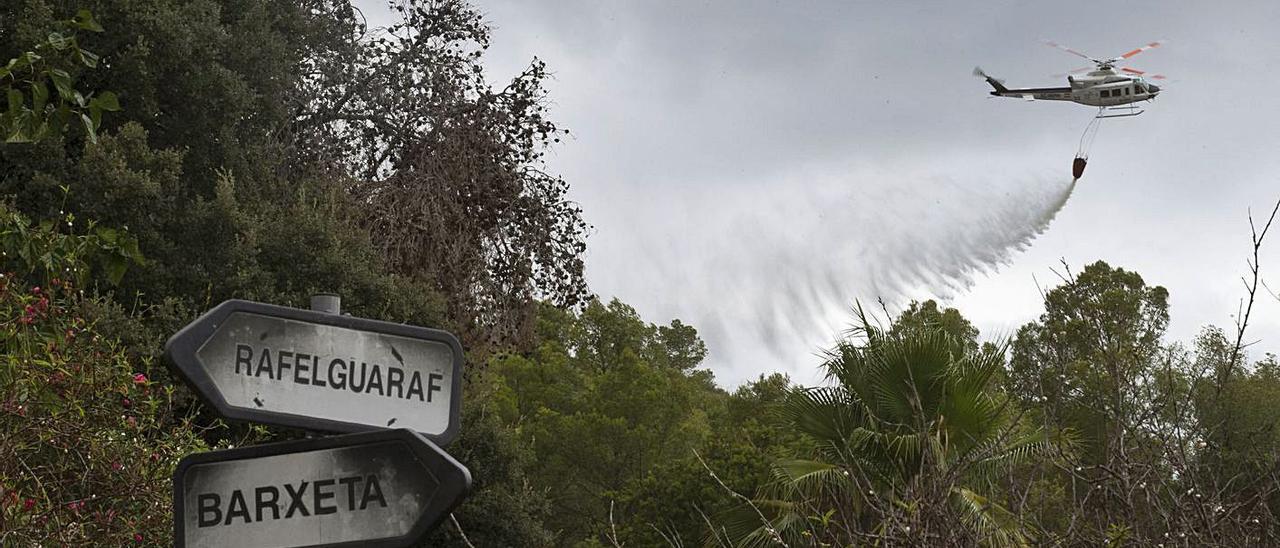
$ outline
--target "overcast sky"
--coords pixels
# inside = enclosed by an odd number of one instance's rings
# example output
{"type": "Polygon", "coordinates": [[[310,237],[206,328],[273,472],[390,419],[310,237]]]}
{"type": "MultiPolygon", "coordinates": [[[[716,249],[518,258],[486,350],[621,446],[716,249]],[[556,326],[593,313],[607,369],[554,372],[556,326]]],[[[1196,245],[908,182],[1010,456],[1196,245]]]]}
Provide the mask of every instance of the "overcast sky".
{"type": "MultiPolygon", "coordinates": [[[[785,371],[804,384],[817,381],[818,354],[850,322],[847,312],[857,299],[873,308],[880,297],[895,311],[911,299],[941,297],[978,324],[986,338],[1006,336],[1043,311],[1039,289],[1053,286],[1064,260],[1074,271],[1097,259],[1138,272],[1171,292],[1171,340],[1188,342],[1206,323],[1231,327],[1250,250],[1247,211],[1264,216],[1280,196],[1280,140],[1278,3],[1134,2],[643,2],[479,0],[496,32],[486,60],[489,79],[502,83],[537,55],[555,75],[549,84],[553,117],[574,135],[551,154],[551,168],[565,177],[595,230],[588,242],[588,278],[595,293],[633,304],[648,322],[679,318],[697,327],[710,346],[709,367],[730,387],[768,371],[785,371]],[[1013,86],[1065,86],[1051,75],[1081,66],[1081,60],[1040,44],[1047,37],[1097,56],[1114,56],[1158,38],[1169,42],[1130,60],[1135,68],[1168,74],[1162,95],[1140,117],[1104,121],[1084,177],[1071,188],[1070,163],[1094,109],[1077,104],[988,98],[989,86],[969,74],[976,64],[1013,86]]],[[[1250,337],[1263,339],[1253,352],[1280,350],[1280,303],[1268,296],[1259,302],[1250,337]]],[[[1262,255],[1262,268],[1280,291],[1280,228],[1262,255]]],[[[372,23],[386,20],[381,1],[363,1],[372,23]]]]}

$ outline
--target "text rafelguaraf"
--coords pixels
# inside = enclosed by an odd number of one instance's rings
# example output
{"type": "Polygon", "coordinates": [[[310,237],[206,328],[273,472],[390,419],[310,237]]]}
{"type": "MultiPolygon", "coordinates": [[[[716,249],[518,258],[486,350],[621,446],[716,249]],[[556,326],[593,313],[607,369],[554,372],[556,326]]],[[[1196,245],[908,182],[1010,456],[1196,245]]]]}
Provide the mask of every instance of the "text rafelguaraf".
{"type": "Polygon", "coordinates": [[[428,372],[424,384],[423,373],[415,370],[407,371],[400,367],[360,361],[353,357],[348,359],[323,357],[299,351],[275,350],[266,347],[256,348],[247,344],[237,344],[234,368],[236,374],[325,388],[411,400],[415,399],[428,403],[432,403],[434,394],[443,390],[442,382],[445,378],[440,373],[428,372]]]}

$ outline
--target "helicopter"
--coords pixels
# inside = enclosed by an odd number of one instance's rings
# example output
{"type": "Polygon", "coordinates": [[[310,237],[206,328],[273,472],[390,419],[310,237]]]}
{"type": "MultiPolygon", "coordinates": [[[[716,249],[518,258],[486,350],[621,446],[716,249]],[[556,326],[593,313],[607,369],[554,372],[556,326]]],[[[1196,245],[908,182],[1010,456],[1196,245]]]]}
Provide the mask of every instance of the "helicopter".
{"type": "Polygon", "coordinates": [[[1144,71],[1125,66],[1117,67],[1117,63],[1162,45],[1163,41],[1152,42],[1116,57],[1104,59],[1095,58],[1074,49],[1049,41],[1043,41],[1047,45],[1093,62],[1095,66],[1079,68],[1058,76],[1066,76],[1070,87],[1042,88],[1007,88],[1003,82],[988,75],[979,67],[975,67],[973,74],[986,80],[994,89],[990,95],[1001,97],[1018,97],[1027,100],[1055,100],[1068,101],[1100,108],[1095,118],[1112,118],[1136,116],[1145,112],[1136,105],[1140,101],[1154,99],[1161,91],[1159,86],[1147,82],[1145,78],[1160,80],[1165,79],[1165,75],[1155,74],[1149,75],[1144,71]],[[1077,78],[1072,75],[1087,71],[1087,75],[1077,78]]]}

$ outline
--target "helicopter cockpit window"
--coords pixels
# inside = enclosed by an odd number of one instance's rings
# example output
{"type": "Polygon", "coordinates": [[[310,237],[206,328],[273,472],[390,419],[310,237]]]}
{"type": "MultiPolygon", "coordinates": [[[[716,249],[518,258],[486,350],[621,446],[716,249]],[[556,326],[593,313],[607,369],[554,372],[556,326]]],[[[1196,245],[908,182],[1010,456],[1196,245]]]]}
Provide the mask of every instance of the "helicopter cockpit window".
{"type": "Polygon", "coordinates": [[[1110,97],[1111,95],[1111,90],[1101,90],[1101,94],[1100,92],[1101,97],[1110,97]]]}

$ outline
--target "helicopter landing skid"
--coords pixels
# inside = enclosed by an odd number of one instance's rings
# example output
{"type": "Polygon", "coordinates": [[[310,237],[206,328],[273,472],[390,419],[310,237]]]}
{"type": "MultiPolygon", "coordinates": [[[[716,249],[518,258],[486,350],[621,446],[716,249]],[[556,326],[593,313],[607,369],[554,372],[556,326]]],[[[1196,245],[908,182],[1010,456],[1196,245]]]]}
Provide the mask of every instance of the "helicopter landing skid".
{"type": "Polygon", "coordinates": [[[1098,113],[1095,118],[1100,119],[1111,118],[1130,117],[1139,115],[1145,112],[1132,103],[1126,106],[1104,107],[1100,107],[1098,113]]]}

